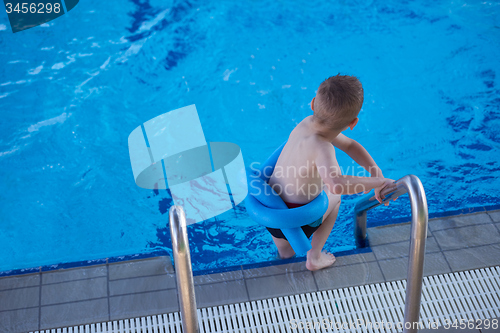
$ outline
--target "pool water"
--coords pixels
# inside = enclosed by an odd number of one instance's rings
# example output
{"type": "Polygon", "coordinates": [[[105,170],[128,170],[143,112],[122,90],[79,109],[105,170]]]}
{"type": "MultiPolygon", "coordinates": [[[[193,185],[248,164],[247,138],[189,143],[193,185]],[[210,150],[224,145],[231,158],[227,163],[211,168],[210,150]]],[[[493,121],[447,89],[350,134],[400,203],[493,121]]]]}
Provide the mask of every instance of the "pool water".
{"type": "MultiPolygon", "coordinates": [[[[431,216],[466,209],[499,205],[500,151],[500,4],[495,2],[429,1],[302,1],[292,4],[266,0],[246,2],[222,1],[107,1],[83,0],[68,14],[41,26],[12,35],[5,12],[0,14],[0,235],[1,271],[134,254],[171,252],[167,210],[173,202],[166,191],[143,190],[135,185],[128,154],[127,137],[140,124],[160,114],[187,105],[196,104],[207,141],[232,141],[241,147],[246,166],[265,159],[285,139],[296,124],[311,113],[309,104],[320,82],[337,73],[356,75],[364,85],[365,100],[356,129],[344,133],[360,142],[371,153],[387,177],[396,179],[408,174],[418,175],[425,187],[431,216]]],[[[249,220],[243,204],[211,220],[188,227],[195,272],[274,260],[277,254],[267,230],[249,220]]],[[[356,196],[344,196],[338,219],[326,247],[333,252],[353,250],[352,211],[356,196]]],[[[378,208],[369,215],[369,224],[409,220],[408,200],[403,197],[387,208],[378,208]]],[[[345,174],[359,171],[345,154],[337,153],[345,174]]]]}

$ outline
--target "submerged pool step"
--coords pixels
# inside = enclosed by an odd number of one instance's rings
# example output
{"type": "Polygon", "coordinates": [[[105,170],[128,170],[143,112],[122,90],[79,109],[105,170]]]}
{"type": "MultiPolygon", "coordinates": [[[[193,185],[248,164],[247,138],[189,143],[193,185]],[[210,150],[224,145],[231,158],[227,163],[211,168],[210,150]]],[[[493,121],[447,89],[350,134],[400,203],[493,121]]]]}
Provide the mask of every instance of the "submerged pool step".
{"type": "MultiPolygon", "coordinates": [[[[295,295],[241,303],[198,309],[200,332],[212,333],[253,332],[381,332],[400,332],[403,319],[406,280],[395,281],[295,295]]],[[[447,325],[460,325],[461,319],[471,322],[500,317],[500,266],[424,277],[422,295],[420,321],[424,328],[447,325]]],[[[38,333],[182,333],[180,313],[175,312],[162,315],[92,324],[48,330],[36,331],[38,333]]],[[[481,327],[486,328],[484,320],[481,327]]],[[[489,327],[494,322],[488,321],[489,327]]]]}

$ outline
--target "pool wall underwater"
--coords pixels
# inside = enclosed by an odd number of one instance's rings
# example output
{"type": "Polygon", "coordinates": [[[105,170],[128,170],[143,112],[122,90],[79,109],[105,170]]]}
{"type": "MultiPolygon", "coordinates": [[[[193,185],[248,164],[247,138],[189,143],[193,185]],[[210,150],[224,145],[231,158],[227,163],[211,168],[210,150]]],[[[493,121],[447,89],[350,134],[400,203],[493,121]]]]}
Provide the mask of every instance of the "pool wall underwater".
{"type": "MultiPolygon", "coordinates": [[[[6,14],[0,14],[0,248],[0,276],[102,262],[171,253],[167,213],[172,201],[168,191],[142,190],[135,185],[128,154],[127,137],[132,130],[154,116],[195,103],[207,141],[234,142],[241,147],[246,167],[263,160],[285,140],[296,124],[311,114],[310,103],[320,82],[337,73],[356,75],[364,85],[365,96],[358,126],[345,134],[361,143],[368,150],[387,177],[397,179],[409,173],[420,177],[426,191],[430,218],[499,208],[500,150],[500,64],[500,7],[499,3],[363,1],[334,4],[317,1],[289,4],[265,1],[247,3],[187,1],[164,2],[160,0],[111,2],[91,0],[79,3],[70,13],[38,27],[12,34],[6,14]]],[[[242,203],[233,210],[188,228],[195,274],[224,270],[241,265],[265,265],[276,260],[277,253],[267,231],[250,220],[242,203]]],[[[337,222],[326,247],[339,254],[356,251],[352,234],[352,210],[358,196],[344,196],[337,222]]],[[[410,221],[407,195],[385,208],[378,208],[368,213],[369,226],[410,221]]],[[[342,151],[337,155],[344,174],[357,174],[360,170],[342,151]]]]}

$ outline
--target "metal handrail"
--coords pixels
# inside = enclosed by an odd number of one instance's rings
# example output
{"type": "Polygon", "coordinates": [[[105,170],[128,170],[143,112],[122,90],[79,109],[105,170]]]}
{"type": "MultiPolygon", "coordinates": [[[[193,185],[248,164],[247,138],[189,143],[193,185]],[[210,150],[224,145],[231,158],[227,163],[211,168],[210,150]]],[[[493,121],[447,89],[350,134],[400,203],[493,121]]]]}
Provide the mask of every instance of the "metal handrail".
{"type": "MultiPolygon", "coordinates": [[[[406,175],[395,182],[396,187],[381,193],[385,198],[381,203],[385,203],[402,195],[408,193],[410,201],[412,218],[409,254],[409,262],[408,266],[405,304],[404,321],[405,327],[403,333],[416,333],[418,329],[419,315],[421,300],[425,247],[425,243],[427,235],[428,215],[428,211],[427,202],[423,186],[418,177],[414,175],[406,175]],[[408,326],[407,327],[407,323],[412,323],[408,326]]],[[[381,204],[374,197],[367,196],[359,201],[355,207],[355,228],[354,232],[357,245],[360,247],[366,246],[366,212],[371,209],[381,204]]]]}
{"type": "Polygon", "coordinates": [[[178,294],[179,298],[183,332],[188,333],[198,333],[199,329],[193,278],[186,223],[184,210],[181,206],[175,205],[169,209],[169,218],[170,230],[176,275],[178,294]]]}

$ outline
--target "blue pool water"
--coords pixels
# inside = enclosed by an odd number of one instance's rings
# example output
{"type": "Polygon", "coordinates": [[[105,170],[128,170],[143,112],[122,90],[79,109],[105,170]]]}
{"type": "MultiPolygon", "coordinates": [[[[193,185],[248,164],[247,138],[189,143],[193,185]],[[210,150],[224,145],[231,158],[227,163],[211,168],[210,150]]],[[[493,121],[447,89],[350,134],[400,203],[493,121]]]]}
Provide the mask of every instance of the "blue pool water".
{"type": "MultiPolygon", "coordinates": [[[[187,105],[196,104],[207,141],[229,141],[240,145],[246,165],[265,159],[286,137],[296,124],[311,113],[309,104],[321,80],[338,73],[357,75],[365,87],[365,100],[357,128],[345,133],[365,146],[384,171],[385,176],[397,179],[407,174],[417,174],[426,189],[430,214],[438,215],[453,211],[499,204],[500,153],[500,4],[493,2],[433,1],[345,1],[335,4],[323,1],[303,1],[293,4],[267,0],[247,2],[221,1],[107,1],[83,0],[69,13],[42,26],[12,35],[5,12],[0,13],[0,234],[1,271],[125,255],[171,251],[166,213],[172,201],[166,192],[145,190],[135,186],[128,153],[127,137],[134,128],[157,115],[187,105]]],[[[243,205],[214,219],[188,227],[195,271],[269,261],[277,256],[269,233],[248,219],[243,205]]],[[[339,217],[326,247],[335,252],[353,249],[351,210],[358,196],[344,196],[339,217]]],[[[403,197],[386,209],[379,208],[368,217],[373,224],[409,219],[408,201],[403,197]]],[[[339,159],[345,173],[351,173],[355,164],[339,152],[339,159]]]]}

